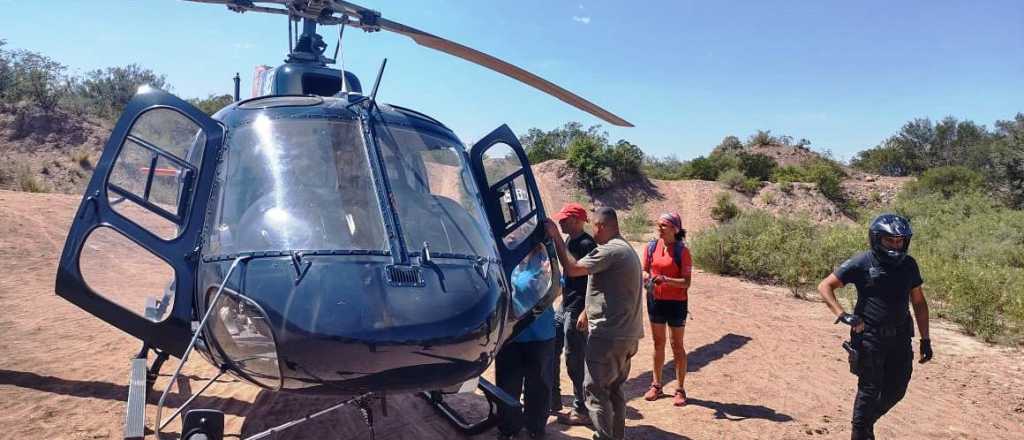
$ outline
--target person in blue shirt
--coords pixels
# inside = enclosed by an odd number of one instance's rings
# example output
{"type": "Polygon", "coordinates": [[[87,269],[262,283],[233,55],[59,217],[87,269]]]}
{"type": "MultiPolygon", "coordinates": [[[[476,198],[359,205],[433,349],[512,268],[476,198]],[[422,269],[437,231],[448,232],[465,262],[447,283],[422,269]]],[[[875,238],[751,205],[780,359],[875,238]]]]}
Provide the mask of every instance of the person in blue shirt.
{"type": "MultiPolygon", "coordinates": [[[[502,421],[498,427],[498,439],[515,438],[524,427],[531,439],[545,439],[545,428],[549,414],[550,403],[550,392],[554,379],[552,358],[555,352],[555,315],[552,307],[548,306],[531,324],[500,350],[495,360],[495,375],[497,386],[517,400],[523,397],[522,414],[500,414],[502,421]]],[[[520,314],[529,311],[525,308],[532,304],[547,291],[551,282],[550,262],[543,246],[539,246],[510,274],[513,287],[513,313],[520,314]]]]}

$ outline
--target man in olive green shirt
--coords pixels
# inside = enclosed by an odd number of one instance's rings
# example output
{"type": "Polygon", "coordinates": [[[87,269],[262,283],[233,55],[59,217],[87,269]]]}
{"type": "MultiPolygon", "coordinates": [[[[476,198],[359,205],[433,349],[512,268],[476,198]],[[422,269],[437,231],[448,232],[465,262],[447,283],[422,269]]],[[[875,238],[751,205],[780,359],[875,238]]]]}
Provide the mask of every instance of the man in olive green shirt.
{"type": "Polygon", "coordinates": [[[580,329],[589,331],[586,353],[586,372],[584,382],[587,408],[594,425],[596,440],[624,439],[625,401],[621,387],[629,376],[631,358],[637,353],[638,341],[643,337],[641,262],[634,250],[620,235],[616,212],[612,208],[603,207],[596,210],[593,235],[598,247],[578,261],[570,254],[555,224],[548,219],[545,224],[548,235],[555,243],[559,259],[565,274],[570,277],[590,275],[585,302],[585,313],[581,314],[577,324],[580,329]]]}

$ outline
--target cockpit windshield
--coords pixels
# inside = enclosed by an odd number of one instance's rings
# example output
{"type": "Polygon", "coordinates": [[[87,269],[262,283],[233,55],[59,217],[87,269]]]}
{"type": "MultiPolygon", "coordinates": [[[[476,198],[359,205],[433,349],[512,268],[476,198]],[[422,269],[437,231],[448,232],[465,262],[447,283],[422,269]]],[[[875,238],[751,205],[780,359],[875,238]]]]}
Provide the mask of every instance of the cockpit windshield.
{"type": "Polygon", "coordinates": [[[250,123],[233,129],[229,134],[225,156],[218,173],[217,210],[209,232],[206,253],[216,255],[269,251],[330,250],[388,250],[388,243],[359,122],[334,119],[271,118],[260,114],[250,123]]]}
{"type": "Polygon", "coordinates": [[[409,125],[390,123],[377,123],[374,130],[382,155],[405,241],[410,252],[419,252],[426,244],[431,252],[488,257],[495,257],[494,244],[484,238],[490,236],[480,204],[480,198],[464,154],[462,145],[452,138],[409,125]]]}

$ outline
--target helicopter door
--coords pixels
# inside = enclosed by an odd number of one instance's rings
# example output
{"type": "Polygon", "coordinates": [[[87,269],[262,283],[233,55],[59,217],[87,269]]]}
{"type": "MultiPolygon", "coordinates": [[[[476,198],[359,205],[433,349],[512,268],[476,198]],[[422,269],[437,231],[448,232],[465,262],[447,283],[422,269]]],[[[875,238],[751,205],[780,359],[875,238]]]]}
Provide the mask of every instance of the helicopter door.
{"type": "MultiPolygon", "coordinates": [[[[545,218],[539,191],[524,151],[515,135],[507,125],[502,125],[474,145],[470,151],[474,177],[480,187],[485,209],[497,243],[506,275],[510,275],[526,258],[543,252],[534,252],[547,238],[541,220],[545,218]]],[[[533,304],[523,304],[528,308],[533,304]]]]}
{"type": "Polygon", "coordinates": [[[199,261],[198,246],[224,130],[221,125],[196,108],[168,93],[144,85],[127,105],[104,148],[67,237],[56,278],[56,293],[90,313],[157,348],[180,357],[190,341],[195,278],[199,261]]]}

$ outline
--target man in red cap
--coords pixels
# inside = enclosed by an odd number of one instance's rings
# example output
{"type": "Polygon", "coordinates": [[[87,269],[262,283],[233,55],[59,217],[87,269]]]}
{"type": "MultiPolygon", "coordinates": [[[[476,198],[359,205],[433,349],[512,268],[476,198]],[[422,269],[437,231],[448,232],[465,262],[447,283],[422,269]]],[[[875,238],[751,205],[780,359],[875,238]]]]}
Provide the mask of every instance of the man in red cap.
{"type": "MultiPolygon", "coordinates": [[[[556,338],[555,337],[554,375],[551,412],[558,414],[560,422],[568,424],[589,424],[589,418],[586,406],[583,386],[585,367],[585,353],[587,333],[579,329],[576,324],[583,309],[587,289],[588,275],[568,277],[563,274],[563,295],[561,305],[556,312],[555,326],[556,338]],[[560,383],[560,360],[564,348],[566,369],[572,383],[574,397],[571,410],[568,414],[563,416],[559,412],[562,407],[560,383]]],[[[557,221],[562,232],[570,236],[567,245],[569,251],[577,260],[583,258],[597,246],[592,236],[585,232],[584,225],[588,221],[586,208],[577,203],[568,203],[552,217],[557,221]]]]}

